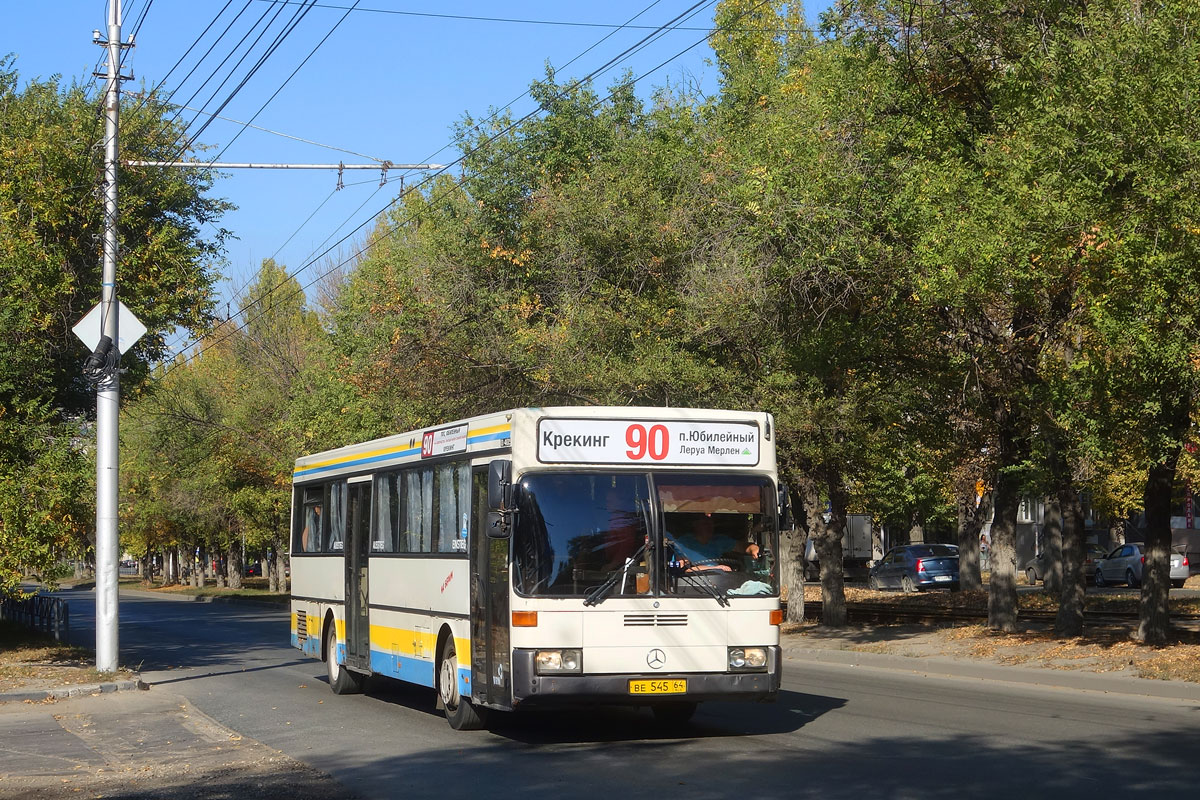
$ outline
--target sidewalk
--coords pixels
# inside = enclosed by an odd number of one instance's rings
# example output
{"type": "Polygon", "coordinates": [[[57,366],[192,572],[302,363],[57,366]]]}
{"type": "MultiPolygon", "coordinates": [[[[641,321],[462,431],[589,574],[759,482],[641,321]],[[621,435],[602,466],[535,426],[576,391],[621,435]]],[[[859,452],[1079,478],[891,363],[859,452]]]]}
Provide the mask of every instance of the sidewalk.
{"type": "Polygon", "coordinates": [[[351,796],[329,777],[254,740],[244,738],[191,706],[185,698],[165,690],[117,692],[47,703],[9,702],[0,704],[0,799],[37,798],[47,799],[116,796],[124,798],[245,798],[249,800],[287,796],[291,800],[329,800],[351,796]]]}
{"type": "Polygon", "coordinates": [[[944,638],[946,630],[922,625],[867,626],[832,629],[806,624],[798,631],[784,634],[781,639],[785,658],[857,668],[903,671],[911,674],[947,677],[971,681],[1000,682],[1082,691],[1175,699],[1200,703],[1200,683],[1176,680],[1159,680],[1139,677],[1128,669],[1108,672],[1094,672],[1072,666],[1023,666],[975,657],[957,657],[946,653],[944,638]]]}

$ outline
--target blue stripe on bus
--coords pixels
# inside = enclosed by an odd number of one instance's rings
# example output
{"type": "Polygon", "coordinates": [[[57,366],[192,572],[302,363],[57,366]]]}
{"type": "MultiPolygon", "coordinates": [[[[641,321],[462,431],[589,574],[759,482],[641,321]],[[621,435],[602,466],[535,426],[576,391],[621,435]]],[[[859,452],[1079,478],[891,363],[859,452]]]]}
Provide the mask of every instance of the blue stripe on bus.
{"type": "Polygon", "coordinates": [[[318,637],[307,637],[303,644],[300,642],[298,634],[294,630],[291,635],[291,640],[292,646],[301,650],[307,655],[317,658],[321,658],[321,643],[318,637]]]}
{"type": "Polygon", "coordinates": [[[511,438],[511,430],[507,430],[490,434],[468,437],[468,445],[483,442],[499,440],[503,440],[511,438]]]}
{"type": "MultiPolygon", "coordinates": [[[[434,664],[430,661],[413,657],[394,654],[372,649],[371,653],[370,666],[372,672],[411,683],[433,688],[435,684],[434,664]]],[[[470,678],[470,667],[459,666],[458,671],[459,694],[466,697],[471,697],[470,678]]]]}
{"type": "Polygon", "coordinates": [[[394,654],[372,649],[370,657],[370,667],[372,672],[416,684],[432,688],[434,684],[434,664],[430,661],[413,657],[394,654]]]}
{"type": "MultiPolygon", "coordinates": [[[[307,476],[334,470],[414,456],[421,452],[421,448],[417,447],[406,450],[322,465],[294,472],[294,478],[307,476]]],[[[468,446],[485,442],[510,439],[511,431],[506,430],[499,432],[469,437],[467,441],[468,446]]]]}
{"type": "Polygon", "coordinates": [[[339,469],[401,458],[421,453],[421,447],[417,448],[347,461],[315,467],[294,472],[294,478],[339,469]]]}
{"type": "MultiPolygon", "coordinates": [[[[434,663],[426,660],[407,656],[402,656],[372,649],[370,656],[370,669],[374,673],[435,689],[434,663]]],[[[300,649],[310,656],[321,658],[319,639],[309,637],[302,646],[297,635],[294,631],[291,636],[292,646],[300,649]]],[[[459,665],[458,670],[458,679],[460,696],[471,697],[470,667],[459,665]]],[[[334,655],[338,662],[344,664],[346,656],[345,645],[339,642],[334,655]]]]}

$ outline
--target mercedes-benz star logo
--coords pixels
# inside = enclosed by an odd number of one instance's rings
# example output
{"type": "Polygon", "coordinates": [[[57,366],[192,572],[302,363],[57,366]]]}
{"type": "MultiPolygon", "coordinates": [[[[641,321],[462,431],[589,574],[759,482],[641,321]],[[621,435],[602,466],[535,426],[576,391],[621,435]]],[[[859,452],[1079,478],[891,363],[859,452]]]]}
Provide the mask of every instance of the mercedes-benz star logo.
{"type": "Polygon", "coordinates": [[[665,664],[666,660],[666,656],[663,650],[655,648],[650,650],[646,660],[648,665],[653,669],[661,669],[665,664]]]}

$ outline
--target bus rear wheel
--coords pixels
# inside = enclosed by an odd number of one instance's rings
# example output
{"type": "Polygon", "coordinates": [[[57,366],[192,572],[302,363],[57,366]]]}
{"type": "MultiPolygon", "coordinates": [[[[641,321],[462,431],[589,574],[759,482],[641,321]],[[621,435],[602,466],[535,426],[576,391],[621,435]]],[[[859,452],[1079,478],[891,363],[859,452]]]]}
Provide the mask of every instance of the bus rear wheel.
{"type": "Polygon", "coordinates": [[[338,663],[337,656],[337,639],[335,631],[335,622],[331,621],[326,631],[325,640],[325,656],[329,685],[334,693],[340,695],[362,692],[362,677],[350,671],[343,665],[338,663]]]}
{"type": "Polygon", "coordinates": [[[477,707],[468,699],[461,696],[458,687],[458,665],[454,640],[452,636],[448,636],[444,644],[438,670],[438,685],[439,699],[444,709],[446,717],[451,727],[456,730],[477,730],[484,726],[484,710],[477,707]]]}

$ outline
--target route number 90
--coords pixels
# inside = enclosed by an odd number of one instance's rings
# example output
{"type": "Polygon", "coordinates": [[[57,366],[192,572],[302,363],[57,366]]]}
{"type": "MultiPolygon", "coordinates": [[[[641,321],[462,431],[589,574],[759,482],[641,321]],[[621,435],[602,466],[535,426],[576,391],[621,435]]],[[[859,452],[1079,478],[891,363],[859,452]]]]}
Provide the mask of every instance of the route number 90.
{"type": "Polygon", "coordinates": [[[634,424],[627,428],[625,438],[628,449],[626,455],[633,460],[642,460],[648,455],[652,460],[661,461],[667,457],[669,450],[669,436],[667,428],[662,425],[655,425],[647,429],[644,425],[634,424]]]}

